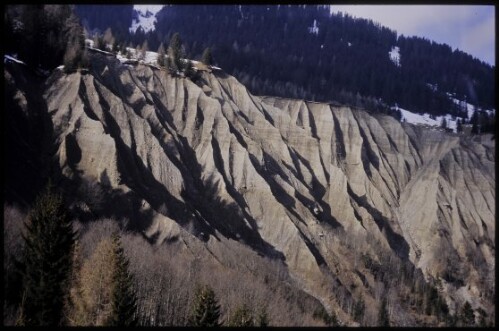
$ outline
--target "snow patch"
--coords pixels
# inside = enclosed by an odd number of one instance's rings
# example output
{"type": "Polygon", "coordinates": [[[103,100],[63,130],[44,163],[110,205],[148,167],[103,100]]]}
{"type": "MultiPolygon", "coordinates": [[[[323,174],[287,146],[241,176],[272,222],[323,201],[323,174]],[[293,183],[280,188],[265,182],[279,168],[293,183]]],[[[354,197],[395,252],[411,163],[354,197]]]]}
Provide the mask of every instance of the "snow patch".
{"type": "Polygon", "coordinates": [[[447,93],[447,94],[452,101],[456,104],[460,106],[461,108],[467,110],[468,120],[471,119],[472,116],[476,109],[476,108],[474,105],[470,104],[465,101],[460,100],[455,98],[453,94],[447,93]]]}
{"type": "Polygon", "coordinates": [[[16,63],[25,65],[26,64],[22,61],[18,60],[15,56],[5,55],[4,56],[4,63],[6,63],[10,61],[10,62],[14,62],[16,63]]]}
{"type": "Polygon", "coordinates": [[[434,84],[429,83],[425,84],[434,92],[436,92],[438,89],[438,84],[434,84]]]}
{"type": "Polygon", "coordinates": [[[309,33],[318,35],[319,32],[319,28],[317,24],[317,22],[314,18],[313,26],[308,28],[309,32],[309,33]]]}
{"type": "Polygon", "coordinates": [[[389,53],[390,60],[397,66],[400,66],[400,54],[399,52],[400,50],[398,46],[393,46],[390,52],[389,53]]]}
{"type": "MultiPolygon", "coordinates": [[[[125,53],[119,52],[117,54],[97,49],[90,46],[93,45],[93,41],[89,39],[86,39],[85,42],[89,50],[107,55],[114,56],[123,64],[126,65],[141,63],[157,67],[159,69],[157,62],[158,56],[158,52],[146,51],[144,58],[139,60],[139,55],[135,48],[127,47],[125,53]],[[127,53],[131,54],[127,59],[127,53]]],[[[199,63],[199,61],[191,60],[194,65],[194,70],[198,70],[195,65],[199,63]]],[[[214,66],[209,66],[213,70],[222,70],[220,67],[214,66]]],[[[180,59],[184,62],[188,61],[188,59],[180,59]]],[[[11,58],[9,55],[5,55],[6,59],[7,57],[11,58]]],[[[61,66],[56,69],[64,68],[61,66]]],[[[167,54],[165,58],[168,58],[167,54]]]]}
{"type": "Polygon", "coordinates": [[[155,28],[155,24],[157,20],[156,15],[163,7],[163,5],[134,5],[134,10],[137,14],[138,18],[137,18],[132,21],[132,25],[129,29],[130,32],[135,32],[141,26],[144,32],[153,31],[155,28]]]}
{"type": "Polygon", "coordinates": [[[402,116],[401,120],[411,124],[424,125],[435,127],[441,127],[442,122],[445,117],[447,124],[447,128],[452,129],[453,133],[457,131],[457,120],[458,118],[448,114],[443,116],[436,116],[435,119],[432,119],[429,114],[425,113],[426,114],[421,114],[413,113],[405,109],[396,106],[391,108],[400,110],[402,116]]]}

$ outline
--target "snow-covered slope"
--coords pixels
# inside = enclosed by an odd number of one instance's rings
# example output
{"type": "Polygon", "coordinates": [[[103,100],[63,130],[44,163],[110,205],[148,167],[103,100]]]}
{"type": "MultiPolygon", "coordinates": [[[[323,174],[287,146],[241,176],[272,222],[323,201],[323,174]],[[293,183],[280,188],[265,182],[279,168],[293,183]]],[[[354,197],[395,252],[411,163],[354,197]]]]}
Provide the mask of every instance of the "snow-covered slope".
{"type": "Polygon", "coordinates": [[[452,115],[437,116],[432,119],[429,114],[422,114],[413,113],[405,109],[396,106],[392,107],[401,111],[402,117],[402,121],[406,121],[408,123],[440,127],[444,117],[447,123],[447,128],[451,129],[456,132],[458,118],[454,117],[453,119],[452,115]]]}
{"type": "Polygon", "coordinates": [[[150,31],[155,29],[156,18],[156,14],[163,8],[163,5],[134,5],[134,9],[137,14],[137,18],[133,18],[132,25],[130,28],[130,32],[135,32],[140,26],[146,32],[150,31]]]}
{"type": "MultiPolygon", "coordinates": [[[[465,101],[460,100],[455,98],[452,94],[448,93],[447,94],[451,100],[462,108],[467,110],[467,115],[469,120],[477,109],[477,107],[465,101]]],[[[495,109],[485,109],[481,111],[485,111],[488,115],[491,115],[495,113],[495,109]]]]}
{"type": "MultiPolygon", "coordinates": [[[[401,108],[396,105],[391,108],[400,110],[402,117],[401,121],[405,121],[408,123],[440,127],[444,118],[447,123],[446,127],[450,129],[454,132],[457,132],[457,121],[459,118],[448,114],[444,116],[436,116],[432,119],[429,114],[420,114],[414,113],[408,110],[401,108]]],[[[447,92],[447,94],[452,101],[467,111],[467,116],[468,120],[471,119],[475,111],[477,111],[477,107],[465,101],[460,100],[454,97],[455,96],[447,92]]],[[[490,115],[495,114],[495,109],[491,109],[487,110],[481,110],[490,115]]]]}
{"type": "MultiPolygon", "coordinates": [[[[126,50],[130,54],[130,58],[127,58],[127,54],[123,54],[122,52],[117,52],[116,57],[121,63],[125,63],[131,60],[136,60],[135,61],[139,60],[139,55],[135,48],[127,47],[126,50]]],[[[158,54],[157,52],[150,51],[146,51],[145,57],[140,59],[140,61],[146,64],[157,66],[157,62],[158,54]]],[[[86,39],[86,44],[88,48],[94,51],[109,55],[115,55],[112,53],[107,51],[103,51],[92,47],[94,42],[90,39],[86,39]]],[[[194,66],[194,70],[197,70],[198,64],[201,62],[194,60],[190,60],[194,66]]],[[[219,67],[211,65],[210,68],[214,70],[223,70],[219,67]]],[[[182,59],[185,63],[188,59],[182,59]]],[[[5,58],[12,58],[6,55],[5,58]]],[[[112,45],[108,45],[109,50],[112,45]]],[[[64,67],[62,66],[59,68],[61,69],[64,67]]],[[[168,55],[165,56],[168,57],[168,55]]]]}

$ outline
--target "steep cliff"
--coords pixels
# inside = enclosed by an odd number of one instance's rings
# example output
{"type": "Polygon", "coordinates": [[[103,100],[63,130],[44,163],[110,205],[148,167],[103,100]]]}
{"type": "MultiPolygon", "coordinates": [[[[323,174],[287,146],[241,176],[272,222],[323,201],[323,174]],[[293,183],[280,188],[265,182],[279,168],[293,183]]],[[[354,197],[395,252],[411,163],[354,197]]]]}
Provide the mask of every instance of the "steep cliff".
{"type": "Polygon", "coordinates": [[[47,79],[43,96],[54,127],[57,149],[55,156],[65,182],[85,204],[75,204],[75,210],[85,215],[111,215],[129,220],[130,226],[142,232],[157,244],[174,241],[199,241],[221,262],[228,260],[234,240],[243,243],[262,255],[283,261],[298,286],[315,297],[347,323],[351,322],[348,312],[358,295],[377,305],[389,284],[380,289],[378,275],[368,261],[382,262],[386,258],[421,271],[427,280],[439,279],[441,290],[452,312],[467,299],[474,308],[481,307],[490,313],[493,308],[493,275],[495,255],[495,142],[490,136],[466,137],[401,123],[389,116],[371,114],[367,111],[298,100],[253,96],[234,78],[221,71],[205,72],[195,84],[188,78],[173,77],[166,72],[146,65],[129,66],[99,54],[93,54],[91,72],[66,74],[57,70],[47,79]]]}

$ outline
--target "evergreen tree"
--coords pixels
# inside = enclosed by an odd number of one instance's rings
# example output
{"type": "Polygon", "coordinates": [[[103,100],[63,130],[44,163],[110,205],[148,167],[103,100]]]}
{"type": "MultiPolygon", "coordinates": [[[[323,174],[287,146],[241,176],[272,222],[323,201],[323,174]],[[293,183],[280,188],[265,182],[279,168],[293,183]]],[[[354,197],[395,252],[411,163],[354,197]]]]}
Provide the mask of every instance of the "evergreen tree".
{"type": "Polygon", "coordinates": [[[328,326],[338,326],[339,324],[337,316],[335,312],[333,311],[330,316],[328,313],[328,317],[326,321],[326,322],[328,326]]]}
{"type": "Polygon", "coordinates": [[[23,236],[25,243],[22,262],[23,289],[22,320],[19,324],[30,325],[41,325],[56,326],[62,324],[64,304],[68,294],[68,285],[72,266],[73,248],[76,234],[72,228],[72,223],[64,206],[62,196],[54,192],[50,182],[44,191],[37,199],[34,207],[30,214],[26,227],[26,232],[23,236]]]}
{"type": "Polygon", "coordinates": [[[382,326],[385,327],[390,326],[389,316],[387,308],[387,303],[386,298],[383,298],[379,311],[378,316],[378,326],[382,326]]]}
{"type": "Polygon", "coordinates": [[[103,37],[98,34],[95,34],[93,40],[93,48],[95,48],[101,50],[105,50],[105,43],[103,39],[103,37]]]}
{"type": "Polygon", "coordinates": [[[473,326],[475,323],[475,318],[473,310],[469,302],[467,301],[466,301],[461,310],[461,317],[463,325],[464,326],[473,326]]]}
{"type": "Polygon", "coordinates": [[[325,310],[323,306],[320,306],[320,308],[316,309],[313,314],[314,318],[323,320],[326,325],[329,326],[338,326],[338,320],[336,315],[334,311],[333,311],[331,315],[325,310]]]}
{"type": "Polygon", "coordinates": [[[480,327],[486,327],[487,325],[486,321],[487,315],[487,314],[482,308],[478,308],[477,311],[479,316],[479,320],[478,325],[480,327]]]}
{"type": "Polygon", "coordinates": [[[135,49],[135,56],[137,60],[144,60],[143,56],[142,58],[143,53],[142,52],[141,47],[138,43],[135,49]]]}
{"type": "Polygon", "coordinates": [[[358,322],[361,322],[364,315],[365,309],[365,303],[362,297],[360,297],[360,299],[356,302],[355,303],[353,309],[353,319],[358,322]]]}
{"type": "Polygon", "coordinates": [[[169,44],[168,51],[168,64],[169,70],[173,73],[179,72],[183,70],[183,64],[181,59],[184,55],[182,51],[182,42],[179,33],[175,33],[172,37],[169,44]]]}
{"type": "Polygon", "coordinates": [[[159,47],[157,52],[158,54],[157,60],[157,64],[161,67],[166,67],[165,50],[162,42],[159,47]]]}
{"type": "Polygon", "coordinates": [[[461,133],[462,131],[462,124],[461,119],[458,119],[456,125],[456,129],[457,133],[461,133]]]}
{"type": "Polygon", "coordinates": [[[198,71],[195,70],[193,65],[192,61],[188,60],[186,60],[185,67],[185,77],[189,77],[193,82],[195,82],[199,79],[200,75],[198,71]]]}
{"type": "Polygon", "coordinates": [[[111,51],[114,47],[115,43],[115,39],[112,32],[112,30],[109,26],[109,28],[107,28],[103,36],[104,48],[109,50],[108,45],[111,45],[111,51]]]}
{"type": "Polygon", "coordinates": [[[437,313],[438,313],[438,301],[439,297],[437,289],[434,286],[430,285],[425,289],[425,314],[427,315],[431,315],[437,313]]]}
{"type": "Polygon", "coordinates": [[[141,57],[144,61],[146,59],[147,51],[149,51],[148,43],[147,40],[145,40],[142,45],[141,50],[141,57]]]}
{"type": "Polygon", "coordinates": [[[219,322],[220,314],[220,305],[219,305],[214,292],[208,285],[203,287],[198,287],[195,294],[194,303],[191,315],[189,319],[190,326],[213,327],[221,326],[222,322],[219,322]]]}
{"type": "Polygon", "coordinates": [[[441,128],[446,129],[447,127],[447,121],[445,117],[442,117],[441,126],[441,128]]]}
{"type": "Polygon", "coordinates": [[[213,62],[211,50],[208,46],[203,52],[202,57],[202,58],[201,62],[209,66],[213,64],[213,62]]]}
{"type": "Polygon", "coordinates": [[[67,27],[66,37],[68,41],[65,53],[63,58],[64,70],[66,73],[71,72],[79,68],[89,67],[89,62],[87,52],[86,54],[84,35],[83,29],[77,20],[76,16],[72,15],[67,21],[66,25],[67,27]]]}
{"type": "Polygon", "coordinates": [[[111,313],[107,321],[107,325],[112,326],[135,326],[137,322],[136,318],[137,302],[136,294],[133,288],[133,278],[129,271],[129,262],[124,253],[121,243],[121,237],[116,233],[112,236],[114,259],[114,270],[111,288],[111,313]]]}
{"type": "Polygon", "coordinates": [[[472,124],[472,128],[471,132],[474,134],[478,134],[479,132],[478,128],[479,122],[479,116],[478,111],[474,111],[472,115],[470,120],[470,124],[472,124]]]}
{"type": "Polygon", "coordinates": [[[252,314],[250,310],[245,303],[243,305],[237,308],[229,320],[229,326],[242,327],[249,327],[254,326],[254,323],[252,314]]]}
{"type": "Polygon", "coordinates": [[[257,323],[259,327],[265,327],[269,326],[269,319],[266,307],[262,307],[259,312],[258,315],[258,323],[257,323]]]}

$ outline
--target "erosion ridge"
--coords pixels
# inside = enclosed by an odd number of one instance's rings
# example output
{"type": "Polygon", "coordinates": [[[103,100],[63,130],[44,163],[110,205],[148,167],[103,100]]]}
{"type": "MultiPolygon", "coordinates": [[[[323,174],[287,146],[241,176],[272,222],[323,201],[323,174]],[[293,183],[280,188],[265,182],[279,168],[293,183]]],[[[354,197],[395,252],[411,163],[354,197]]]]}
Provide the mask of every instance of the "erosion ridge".
{"type": "Polygon", "coordinates": [[[93,54],[91,72],[66,74],[56,69],[47,81],[43,96],[53,123],[57,147],[56,158],[65,181],[75,183],[98,183],[108,202],[73,206],[79,212],[107,213],[128,218],[131,224],[157,244],[183,238],[204,242],[215,254],[235,240],[251,247],[260,254],[282,260],[297,283],[331,309],[338,305],[330,295],[332,279],[349,293],[348,284],[370,282],[362,278],[348,251],[338,249],[338,240],[351,238],[359,251],[367,251],[373,241],[421,270],[426,277],[442,278],[450,309],[467,299],[475,307],[490,309],[491,300],[478,294],[492,291],[485,280],[493,276],[495,253],[495,140],[486,134],[477,139],[401,123],[391,117],[342,106],[273,97],[254,96],[233,77],[221,71],[204,72],[196,84],[187,78],[173,77],[166,72],[146,65],[129,66],[100,54],[93,54]],[[469,265],[468,272],[447,277],[450,260],[469,265]],[[478,265],[471,263],[472,256],[485,262],[478,265]]]}

